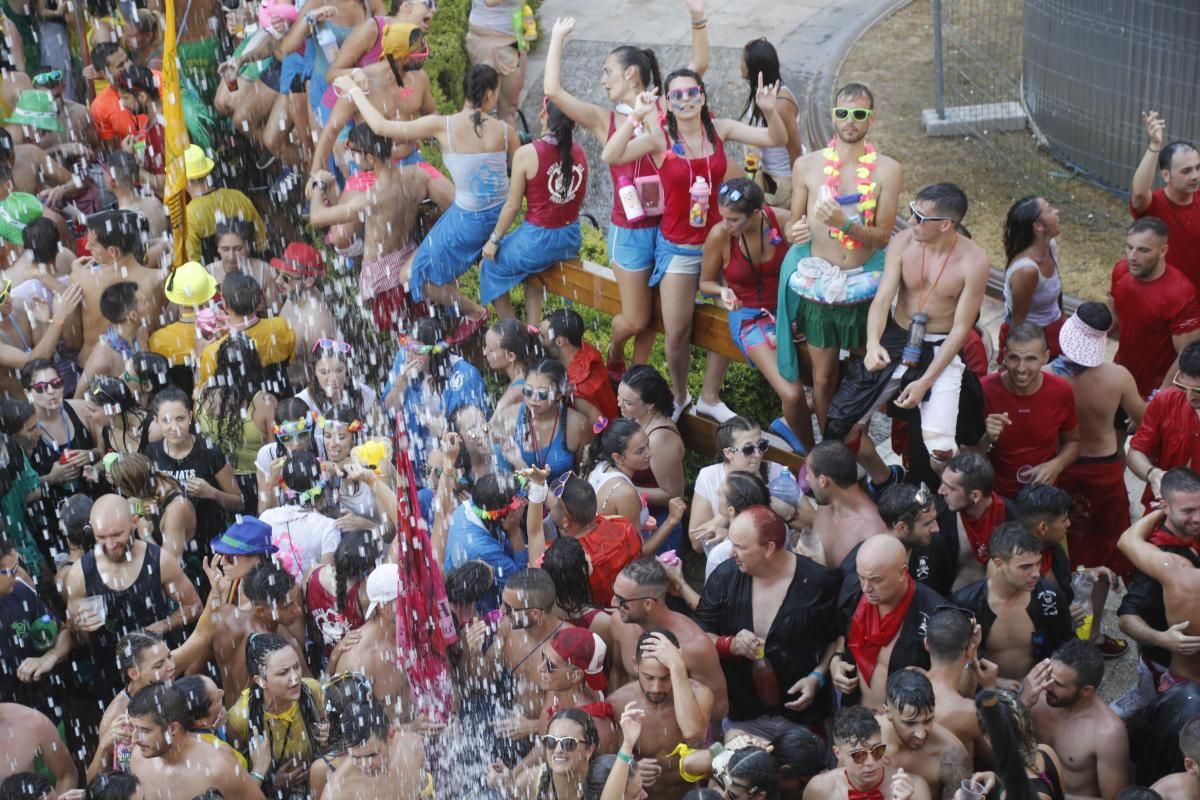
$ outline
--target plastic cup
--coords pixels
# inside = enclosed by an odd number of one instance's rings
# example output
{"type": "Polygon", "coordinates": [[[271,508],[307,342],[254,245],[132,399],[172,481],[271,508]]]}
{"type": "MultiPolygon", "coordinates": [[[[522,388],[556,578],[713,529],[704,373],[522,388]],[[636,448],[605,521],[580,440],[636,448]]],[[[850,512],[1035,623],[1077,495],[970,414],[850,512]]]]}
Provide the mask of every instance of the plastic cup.
{"type": "Polygon", "coordinates": [[[984,800],[986,794],[984,785],[970,779],[963,779],[960,784],[960,790],[967,800],[984,800]]]}
{"type": "Polygon", "coordinates": [[[106,605],[104,596],[88,596],[80,600],[79,607],[80,612],[88,616],[96,616],[102,626],[106,621],[106,605]]]}

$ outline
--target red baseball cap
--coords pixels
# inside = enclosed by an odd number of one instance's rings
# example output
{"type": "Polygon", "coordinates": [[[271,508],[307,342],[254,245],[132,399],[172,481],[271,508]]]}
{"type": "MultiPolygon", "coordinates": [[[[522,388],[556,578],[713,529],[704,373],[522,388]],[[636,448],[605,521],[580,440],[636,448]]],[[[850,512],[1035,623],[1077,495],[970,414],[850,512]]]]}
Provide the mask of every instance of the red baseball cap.
{"type": "Polygon", "coordinates": [[[272,267],[289,273],[307,276],[323,276],[325,272],[323,257],[317,249],[306,243],[294,242],[287,245],[281,258],[273,258],[270,262],[272,267]]]}

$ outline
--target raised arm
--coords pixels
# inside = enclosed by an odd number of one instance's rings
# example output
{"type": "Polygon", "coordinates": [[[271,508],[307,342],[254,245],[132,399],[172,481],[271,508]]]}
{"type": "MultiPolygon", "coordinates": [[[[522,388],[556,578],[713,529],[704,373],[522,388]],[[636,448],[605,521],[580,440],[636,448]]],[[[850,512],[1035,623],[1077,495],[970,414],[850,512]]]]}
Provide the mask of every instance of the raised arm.
{"type": "Polygon", "coordinates": [[[705,10],[704,0],[684,0],[689,14],[691,27],[691,60],[688,67],[703,78],[709,66],[710,60],[710,45],[707,31],[708,19],[704,16],[705,10]]]}
{"type": "Polygon", "coordinates": [[[363,119],[375,133],[397,139],[411,141],[434,137],[440,138],[445,126],[445,117],[438,115],[424,116],[412,121],[389,120],[371,103],[364,90],[348,75],[339,78],[334,82],[335,89],[351,98],[363,119]]]}
{"type": "Polygon", "coordinates": [[[607,139],[609,112],[602,107],[580,100],[565,90],[561,83],[562,61],[566,40],[575,27],[574,17],[558,18],[554,24],[547,53],[543,83],[544,94],[564,113],[578,124],[588,129],[598,141],[603,142],[607,139]]]}
{"type": "Polygon", "coordinates": [[[743,122],[721,118],[714,120],[714,124],[720,137],[726,141],[735,141],[759,147],[783,146],[787,144],[787,129],[778,113],[777,104],[779,85],[778,81],[770,86],[763,86],[762,73],[759,73],[759,84],[756,94],[756,102],[767,123],[767,128],[751,126],[743,122]]]}
{"type": "Polygon", "coordinates": [[[328,158],[332,153],[339,134],[343,130],[347,123],[353,119],[356,109],[354,101],[348,97],[343,96],[337,99],[328,120],[321,130],[315,146],[313,158],[310,167],[310,175],[315,175],[319,170],[327,169],[328,158]]]}
{"type": "Polygon", "coordinates": [[[326,80],[331,83],[343,75],[349,74],[357,65],[362,56],[371,50],[381,33],[379,26],[372,16],[356,26],[340,47],[334,61],[330,64],[326,74],[326,80]]]}
{"type": "Polygon", "coordinates": [[[1141,114],[1148,136],[1148,143],[1132,179],[1130,203],[1134,212],[1142,212],[1150,205],[1153,183],[1158,167],[1159,154],[1163,146],[1165,135],[1165,121],[1155,110],[1141,114]]]}
{"type": "Polygon", "coordinates": [[[1118,543],[1119,550],[1135,567],[1150,577],[1164,583],[1163,578],[1172,569],[1193,569],[1191,563],[1179,556],[1164,552],[1148,541],[1149,537],[1166,516],[1162,510],[1155,510],[1138,520],[1120,536],[1118,543]]]}
{"type": "Polygon", "coordinates": [[[602,152],[602,159],[608,164],[619,164],[630,163],[646,155],[659,155],[667,149],[666,135],[660,130],[653,130],[649,134],[635,137],[636,130],[643,125],[648,116],[658,113],[654,95],[645,92],[638,95],[635,108],[622,124],[618,126],[606,143],[602,152]]]}

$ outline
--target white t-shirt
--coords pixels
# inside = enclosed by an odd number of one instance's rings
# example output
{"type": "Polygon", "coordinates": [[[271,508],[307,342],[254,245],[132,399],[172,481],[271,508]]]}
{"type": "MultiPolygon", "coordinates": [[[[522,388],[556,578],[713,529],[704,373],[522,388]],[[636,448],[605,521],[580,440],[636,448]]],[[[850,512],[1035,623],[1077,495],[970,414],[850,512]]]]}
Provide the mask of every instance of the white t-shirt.
{"type": "MultiPolygon", "coordinates": [[[[358,389],[362,397],[362,409],[369,414],[376,408],[377,402],[377,395],[375,391],[365,384],[355,381],[353,385],[358,389]]],[[[295,396],[307,404],[312,412],[316,413],[320,413],[324,410],[318,408],[312,398],[308,389],[306,388],[295,396]]]]}
{"type": "MultiPolygon", "coordinates": [[[[272,527],[272,542],[281,549],[277,556],[286,563],[289,558],[299,557],[301,574],[319,563],[323,556],[333,553],[340,541],[341,535],[333,520],[310,508],[304,508],[294,505],[288,505],[265,510],[259,518],[272,527]],[[287,537],[290,537],[292,547],[288,547],[287,537]]],[[[289,572],[295,573],[294,569],[289,568],[289,572]]]]}

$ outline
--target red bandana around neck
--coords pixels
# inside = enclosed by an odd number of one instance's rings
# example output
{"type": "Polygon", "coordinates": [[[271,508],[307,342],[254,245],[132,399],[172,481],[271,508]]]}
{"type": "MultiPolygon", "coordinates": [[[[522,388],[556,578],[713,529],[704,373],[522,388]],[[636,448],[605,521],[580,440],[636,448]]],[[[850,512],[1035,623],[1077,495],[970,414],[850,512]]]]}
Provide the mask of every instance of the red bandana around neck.
{"type": "Polygon", "coordinates": [[[1153,532],[1149,538],[1149,542],[1159,547],[1175,547],[1188,548],[1200,554],[1200,539],[1189,539],[1180,537],[1166,529],[1165,526],[1160,526],[1153,532]]]}
{"type": "Polygon", "coordinates": [[[869,685],[881,649],[893,640],[899,632],[915,596],[915,582],[909,575],[907,591],[899,604],[885,616],[880,615],[878,606],[870,603],[865,595],[861,597],[852,617],[848,639],[848,647],[858,667],[861,676],[869,685]]]}
{"type": "Polygon", "coordinates": [[[846,779],[848,795],[848,800],[883,800],[884,796],[881,787],[885,776],[880,778],[879,782],[872,787],[865,789],[858,789],[850,779],[848,773],[846,773],[846,779]]]}
{"type": "Polygon", "coordinates": [[[964,512],[958,513],[968,540],[971,545],[975,557],[980,564],[986,564],[989,558],[988,546],[992,532],[1005,521],[1005,506],[1000,496],[993,490],[991,505],[979,519],[973,519],[964,512]]]}

